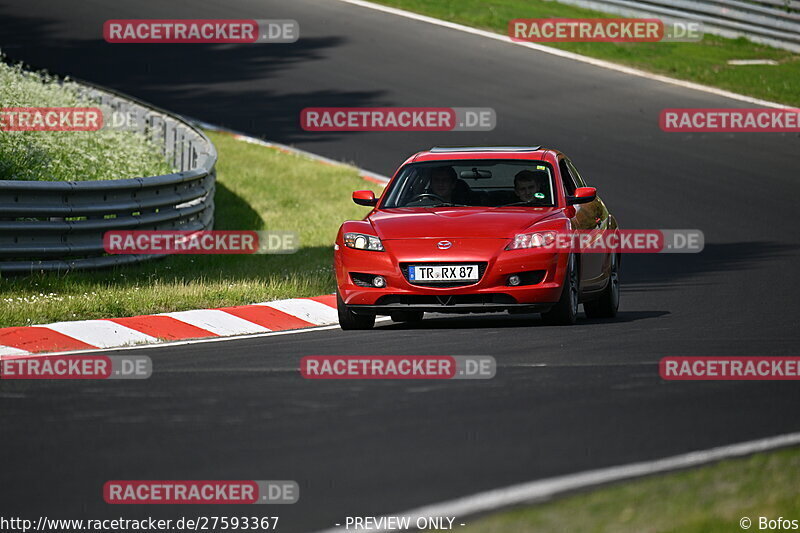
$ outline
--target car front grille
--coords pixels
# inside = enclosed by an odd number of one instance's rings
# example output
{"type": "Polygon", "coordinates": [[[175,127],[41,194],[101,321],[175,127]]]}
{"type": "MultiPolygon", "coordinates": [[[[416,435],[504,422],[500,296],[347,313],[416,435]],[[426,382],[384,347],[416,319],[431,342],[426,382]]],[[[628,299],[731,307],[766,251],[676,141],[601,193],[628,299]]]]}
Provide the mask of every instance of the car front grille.
{"type": "Polygon", "coordinates": [[[459,287],[477,284],[482,279],[487,267],[487,262],[428,262],[426,263],[414,262],[412,263],[400,263],[400,267],[405,279],[411,284],[417,286],[441,287],[445,288],[450,287],[459,287]],[[476,281],[434,282],[427,282],[413,281],[409,280],[409,265],[420,266],[451,266],[474,265],[478,264],[478,273],[479,279],[476,281]]]}

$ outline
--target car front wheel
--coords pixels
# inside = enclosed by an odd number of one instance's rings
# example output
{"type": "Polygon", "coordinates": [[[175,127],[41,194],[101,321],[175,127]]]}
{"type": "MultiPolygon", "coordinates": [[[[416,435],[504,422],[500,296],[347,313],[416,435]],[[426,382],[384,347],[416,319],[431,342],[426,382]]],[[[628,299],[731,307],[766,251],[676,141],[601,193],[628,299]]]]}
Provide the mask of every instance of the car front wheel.
{"type": "Polygon", "coordinates": [[[568,261],[567,269],[561,295],[557,304],[549,311],[541,314],[542,318],[545,323],[551,325],[570,325],[575,324],[578,312],[579,298],[579,277],[576,256],[571,254],[568,261]]]}
{"type": "Polygon", "coordinates": [[[337,296],[337,307],[339,323],[342,330],[363,330],[373,328],[376,317],[374,314],[367,314],[363,315],[355,313],[346,306],[337,289],[336,298],[337,296]]]}
{"type": "Polygon", "coordinates": [[[584,310],[587,317],[592,318],[612,318],[616,316],[618,311],[620,287],[619,280],[619,259],[617,254],[611,254],[611,265],[609,279],[606,288],[604,289],[600,298],[594,301],[584,303],[584,310]]]}

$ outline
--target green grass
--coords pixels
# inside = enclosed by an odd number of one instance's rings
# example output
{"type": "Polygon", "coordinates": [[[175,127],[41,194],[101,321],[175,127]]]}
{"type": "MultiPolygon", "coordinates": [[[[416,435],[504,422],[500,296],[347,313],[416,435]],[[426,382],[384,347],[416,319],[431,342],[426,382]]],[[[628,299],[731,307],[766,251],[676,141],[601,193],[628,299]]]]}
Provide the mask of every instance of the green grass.
{"type": "MultiPolygon", "coordinates": [[[[753,43],[743,38],[732,40],[707,34],[699,43],[566,43],[548,44],[554,47],[672,77],[687,80],[789,105],[800,105],[800,55],[753,43]],[[731,66],[726,63],[731,59],[772,59],[780,64],[775,66],[731,66]]],[[[536,0],[375,0],[379,3],[458,23],[507,35],[509,20],[516,18],[594,18],[615,16],[550,1],[536,0]]]]}
{"type": "Polygon", "coordinates": [[[758,531],[758,517],[800,519],[800,493],[797,489],[797,474],[800,470],[800,450],[795,448],[766,454],[759,454],[743,459],[730,460],[702,468],[639,480],[566,497],[548,503],[491,515],[471,521],[459,531],[466,533],[522,533],[526,532],[641,533],[732,533],[740,530],[739,521],[743,516],[752,519],[751,531],[758,531]]]}
{"type": "Polygon", "coordinates": [[[238,305],[283,298],[321,295],[333,292],[332,247],[338,227],[343,220],[362,218],[369,209],[353,204],[349,196],[354,189],[379,189],[359,178],[355,170],[327,165],[304,158],[236,140],[229,136],[208,132],[219,152],[215,229],[232,230],[285,230],[299,232],[301,248],[297,253],[285,255],[181,255],[108,271],[74,272],[63,275],[47,274],[0,279],[0,328],[64,320],[117,317],[191,309],[238,305]]]}
{"type": "MultiPolygon", "coordinates": [[[[141,134],[109,129],[103,129],[96,131],[81,132],[57,131],[34,132],[28,131],[0,131],[0,180],[36,180],[59,181],[103,180],[168,174],[174,171],[165,160],[158,147],[141,134]]],[[[45,73],[27,72],[19,66],[6,64],[0,52],[0,109],[11,107],[100,107],[94,102],[80,96],[77,85],[67,80],[63,82],[45,73]]]]}

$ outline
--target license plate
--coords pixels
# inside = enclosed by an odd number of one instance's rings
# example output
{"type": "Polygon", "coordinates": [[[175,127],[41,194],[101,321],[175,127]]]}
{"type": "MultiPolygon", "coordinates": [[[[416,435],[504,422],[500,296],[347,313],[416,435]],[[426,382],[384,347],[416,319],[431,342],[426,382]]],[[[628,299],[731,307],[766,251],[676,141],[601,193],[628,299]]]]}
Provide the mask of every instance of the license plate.
{"type": "Polygon", "coordinates": [[[409,266],[409,277],[410,281],[439,281],[443,282],[454,281],[476,281],[479,279],[478,270],[478,265],[459,265],[455,266],[409,266]]]}

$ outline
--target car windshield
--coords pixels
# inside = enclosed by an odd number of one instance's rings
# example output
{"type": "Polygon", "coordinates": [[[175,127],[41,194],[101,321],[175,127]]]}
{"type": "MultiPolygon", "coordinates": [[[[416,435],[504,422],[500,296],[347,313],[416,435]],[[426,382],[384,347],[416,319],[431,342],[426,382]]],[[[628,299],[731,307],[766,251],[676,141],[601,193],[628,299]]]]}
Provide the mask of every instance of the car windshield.
{"type": "Polygon", "coordinates": [[[481,206],[497,207],[518,206],[544,207],[555,205],[552,168],[547,162],[526,160],[458,160],[415,163],[405,166],[385,194],[384,208],[415,207],[481,206]]]}

